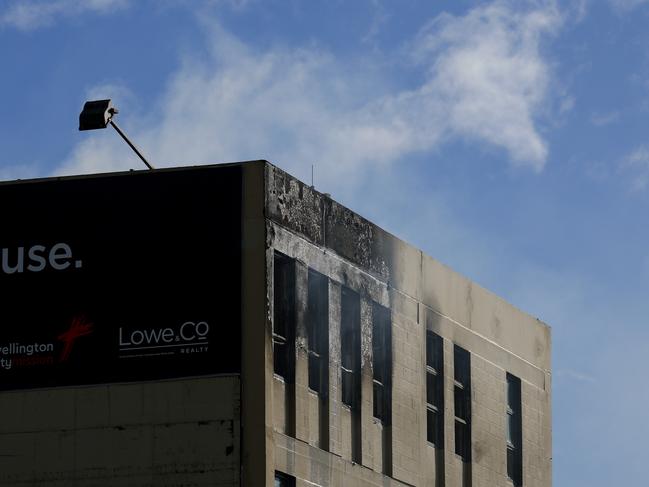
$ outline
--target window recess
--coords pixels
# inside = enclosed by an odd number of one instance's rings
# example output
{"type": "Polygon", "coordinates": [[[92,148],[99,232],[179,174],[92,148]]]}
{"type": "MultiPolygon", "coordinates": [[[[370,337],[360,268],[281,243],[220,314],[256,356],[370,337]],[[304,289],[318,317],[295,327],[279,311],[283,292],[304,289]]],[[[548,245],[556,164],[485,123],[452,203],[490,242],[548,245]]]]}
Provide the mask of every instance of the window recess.
{"type": "Polygon", "coordinates": [[[275,471],[274,483],[274,487],[295,487],[296,485],[295,477],[288,475],[278,471],[275,471]]]}
{"type": "Polygon", "coordinates": [[[443,370],[443,342],[441,337],[427,329],[426,336],[426,390],[427,424],[427,441],[433,444],[438,448],[443,448],[444,438],[444,403],[443,370]]]}
{"type": "Polygon", "coordinates": [[[309,268],[308,279],[308,321],[307,325],[308,343],[308,374],[309,388],[322,397],[326,395],[328,388],[328,376],[329,364],[328,349],[329,345],[328,332],[329,319],[328,294],[328,277],[309,268]]]}
{"type": "Polygon", "coordinates": [[[455,453],[461,457],[464,462],[471,462],[471,396],[470,355],[468,351],[454,344],[454,403],[455,425],[455,453]]]}
{"type": "Polygon", "coordinates": [[[522,486],[522,426],[521,403],[521,382],[519,378],[511,374],[507,373],[506,379],[507,389],[507,408],[506,412],[507,418],[507,474],[516,487],[522,486]]]}
{"type": "Polygon", "coordinates": [[[281,377],[288,383],[293,383],[295,376],[295,319],[296,315],[295,296],[295,261],[287,256],[276,251],[274,255],[273,312],[273,349],[274,371],[276,375],[281,377]]]}
{"type": "Polygon", "coordinates": [[[386,426],[391,424],[392,371],[392,335],[390,310],[376,303],[372,303],[372,349],[373,353],[372,357],[373,361],[373,416],[381,421],[386,426]]]}
{"type": "Polygon", "coordinates": [[[350,289],[343,286],[341,290],[341,363],[342,395],[341,399],[344,404],[355,409],[360,408],[360,368],[361,364],[360,347],[360,298],[358,294],[350,289]]]}

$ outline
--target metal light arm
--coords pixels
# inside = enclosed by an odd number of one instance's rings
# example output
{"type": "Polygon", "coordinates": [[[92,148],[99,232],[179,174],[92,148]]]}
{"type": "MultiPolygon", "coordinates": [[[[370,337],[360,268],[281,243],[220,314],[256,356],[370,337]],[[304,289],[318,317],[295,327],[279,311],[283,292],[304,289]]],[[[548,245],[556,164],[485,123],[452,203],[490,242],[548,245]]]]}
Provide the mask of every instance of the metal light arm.
{"type": "Polygon", "coordinates": [[[147,160],[139,150],[129,139],[125,134],[113,120],[112,117],[109,121],[109,123],[117,132],[131,148],[138,156],[148,168],[148,169],[153,170],[154,168],[147,160]]]}
{"type": "Polygon", "coordinates": [[[79,116],[79,130],[82,131],[100,129],[106,128],[110,124],[137,155],[142,160],[149,170],[155,169],[147,160],[140,151],[129,139],[119,127],[112,119],[118,112],[117,108],[113,107],[111,99],[104,99],[102,100],[87,101],[84,106],[79,116]]]}

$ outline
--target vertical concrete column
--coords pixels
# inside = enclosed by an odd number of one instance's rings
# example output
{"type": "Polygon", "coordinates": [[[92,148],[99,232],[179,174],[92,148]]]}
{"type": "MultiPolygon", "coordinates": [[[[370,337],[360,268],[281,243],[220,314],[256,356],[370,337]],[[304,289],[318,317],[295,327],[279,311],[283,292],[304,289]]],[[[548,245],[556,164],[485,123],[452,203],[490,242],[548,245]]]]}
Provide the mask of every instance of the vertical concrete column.
{"type": "MultiPolygon", "coordinates": [[[[452,487],[471,487],[473,483],[473,475],[472,462],[464,462],[460,456],[455,453],[455,408],[454,404],[455,382],[454,343],[445,341],[444,346],[446,372],[446,379],[447,387],[445,401],[448,413],[448,418],[445,422],[447,426],[448,438],[446,442],[447,447],[446,460],[447,486],[452,487]]],[[[475,391],[472,386],[471,391],[471,407],[472,415],[475,410],[474,400],[475,398],[475,391]]],[[[472,458],[475,458],[474,444],[475,434],[472,430],[470,441],[471,442],[472,458]]],[[[471,364],[470,376],[473,377],[475,364],[472,359],[471,364]]],[[[462,346],[462,342],[458,345],[462,346]]]]}
{"type": "Polygon", "coordinates": [[[301,261],[296,261],[296,321],[295,344],[295,437],[300,440],[308,442],[311,428],[310,419],[310,406],[308,386],[308,341],[306,321],[308,314],[308,268],[301,261]]]}
{"type": "Polygon", "coordinates": [[[445,415],[444,425],[445,427],[445,472],[446,477],[445,482],[447,487],[463,487],[462,476],[463,476],[462,463],[461,459],[455,454],[455,431],[454,398],[454,352],[452,340],[443,339],[444,361],[444,378],[445,388],[444,393],[445,415]]]}
{"type": "Polygon", "coordinates": [[[268,305],[266,283],[271,281],[266,251],[266,227],[264,215],[265,199],[265,172],[263,163],[243,165],[242,238],[242,308],[241,341],[242,350],[241,395],[241,447],[242,487],[274,486],[274,463],[272,443],[273,426],[272,395],[273,362],[272,345],[272,322],[268,305]]]}
{"type": "Polygon", "coordinates": [[[471,361],[472,415],[472,436],[473,450],[472,463],[473,487],[490,487],[496,484],[498,479],[506,475],[506,450],[505,423],[507,402],[505,397],[506,387],[506,375],[503,369],[487,361],[475,353],[471,361]]]}
{"type": "Polygon", "coordinates": [[[441,472],[438,471],[436,457],[437,449],[432,446],[428,441],[428,432],[427,434],[428,423],[426,405],[427,392],[426,373],[426,340],[428,324],[432,320],[429,315],[430,311],[426,309],[423,305],[418,304],[418,315],[419,332],[418,336],[420,341],[419,352],[424,359],[421,373],[422,381],[419,393],[424,399],[422,420],[419,428],[420,440],[420,451],[422,452],[423,472],[424,478],[422,484],[426,487],[439,487],[438,478],[441,472]]]}
{"type": "MultiPolygon", "coordinates": [[[[551,392],[551,375],[549,370],[545,370],[544,389],[539,391],[538,399],[540,403],[541,438],[540,445],[542,453],[541,465],[539,469],[539,473],[540,477],[539,482],[539,486],[547,486],[552,484],[552,437],[551,392]]],[[[548,350],[551,348],[548,343],[548,350]]]]}
{"type": "Polygon", "coordinates": [[[524,486],[537,487],[549,485],[551,480],[551,457],[551,447],[549,439],[550,432],[549,399],[547,392],[522,379],[522,432],[523,442],[522,446],[523,464],[522,469],[524,486]]]}
{"type": "Polygon", "coordinates": [[[439,321],[439,316],[428,308],[420,304],[418,313],[422,335],[420,351],[422,355],[422,384],[421,393],[424,401],[422,423],[422,443],[425,447],[425,453],[422,457],[425,475],[424,486],[429,487],[442,487],[446,486],[445,457],[448,448],[446,443],[451,432],[448,427],[448,417],[450,413],[447,406],[448,402],[448,385],[446,381],[450,372],[447,367],[448,361],[448,355],[447,340],[442,339],[442,360],[441,379],[443,386],[444,403],[442,405],[442,413],[444,418],[442,435],[444,444],[435,446],[428,442],[427,435],[428,423],[426,405],[427,398],[426,367],[427,361],[426,340],[427,329],[441,337],[439,321]]]}
{"type": "Polygon", "coordinates": [[[339,284],[329,279],[329,390],[328,398],[329,404],[329,418],[330,430],[329,449],[334,454],[342,456],[342,435],[341,412],[341,389],[340,356],[341,352],[340,343],[340,324],[341,326],[340,304],[341,288],[339,284]]]}
{"type": "Polygon", "coordinates": [[[378,472],[382,472],[382,439],[380,426],[374,418],[373,413],[373,379],[372,356],[372,303],[366,297],[361,297],[361,398],[362,464],[378,472]]]}
{"type": "Polygon", "coordinates": [[[412,485],[418,485],[421,475],[421,455],[419,434],[425,414],[425,398],[422,394],[423,371],[425,360],[421,353],[420,328],[417,322],[417,305],[414,300],[394,290],[390,291],[390,299],[392,313],[393,363],[393,413],[392,417],[393,473],[394,478],[412,485]]]}

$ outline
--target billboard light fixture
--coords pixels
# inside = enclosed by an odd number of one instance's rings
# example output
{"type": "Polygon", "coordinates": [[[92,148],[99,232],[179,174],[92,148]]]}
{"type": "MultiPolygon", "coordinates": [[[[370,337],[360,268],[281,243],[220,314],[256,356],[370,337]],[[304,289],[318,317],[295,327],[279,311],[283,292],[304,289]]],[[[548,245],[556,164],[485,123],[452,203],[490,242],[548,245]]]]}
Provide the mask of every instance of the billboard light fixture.
{"type": "Polygon", "coordinates": [[[112,117],[118,113],[117,108],[112,105],[111,99],[86,101],[79,117],[79,130],[82,131],[100,129],[106,128],[110,124],[150,170],[155,169],[147,160],[140,151],[130,140],[114,121],[112,117]]]}

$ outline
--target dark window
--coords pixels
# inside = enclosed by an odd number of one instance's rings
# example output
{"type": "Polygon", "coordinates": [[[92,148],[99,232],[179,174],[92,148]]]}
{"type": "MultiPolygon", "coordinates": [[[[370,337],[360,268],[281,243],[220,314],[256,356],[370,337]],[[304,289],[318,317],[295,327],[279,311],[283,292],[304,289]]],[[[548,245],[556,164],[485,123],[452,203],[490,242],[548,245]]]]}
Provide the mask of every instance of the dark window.
{"type": "Polygon", "coordinates": [[[439,448],[443,447],[444,404],[443,387],[443,345],[442,338],[431,331],[427,329],[426,336],[426,386],[427,408],[427,440],[439,448]]]}
{"type": "Polygon", "coordinates": [[[456,345],[454,347],[454,400],[455,422],[455,453],[461,457],[464,462],[471,462],[471,392],[470,369],[470,355],[468,351],[456,345]]]}
{"type": "Polygon", "coordinates": [[[467,400],[467,395],[465,390],[463,386],[456,385],[454,389],[454,404],[455,416],[465,422],[468,422],[470,417],[470,404],[467,400]]]}
{"type": "Polygon", "coordinates": [[[294,379],[294,345],[296,308],[295,303],[295,260],[275,251],[274,258],[274,304],[273,339],[274,373],[284,378],[286,382],[293,383],[294,379]]]}
{"type": "Polygon", "coordinates": [[[295,482],[295,478],[281,472],[275,471],[274,487],[295,487],[296,483],[295,482]]]}
{"type": "Polygon", "coordinates": [[[372,339],[373,359],[373,416],[380,419],[384,425],[391,425],[391,386],[392,364],[391,329],[391,319],[390,310],[373,302],[372,311],[373,315],[372,319],[373,327],[372,339]]]}
{"type": "Polygon", "coordinates": [[[507,474],[516,487],[522,486],[522,428],[521,405],[521,383],[520,379],[508,373],[506,378],[507,384],[507,474]]]}
{"type": "Polygon", "coordinates": [[[457,383],[462,384],[466,384],[470,382],[470,355],[468,351],[456,345],[454,347],[454,378],[457,383]]]}
{"type": "Polygon", "coordinates": [[[347,405],[353,408],[360,408],[360,367],[361,363],[360,350],[360,299],[358,294],[350,289],[343,286],[341,290],[341,356],[342,402],[347,405]]]}
{"type": "Polygon", "coordinates": [[[470,448],[471,450],[470,437],[469,424],[463,421],[456,418],[455,423],[455,450],[456,454],[460,456],[464,462],[470,462],[470,448]]]}
{"type": "Polygon", "coordinates": [[[308,353],[309,359],[308,370],[309,388],[321,395],[325,395],[328,389],[328,343],[328,280],[326,276],[310,269],[308,276],[308,321],[307,325],[308,341],[308,353]]]}

